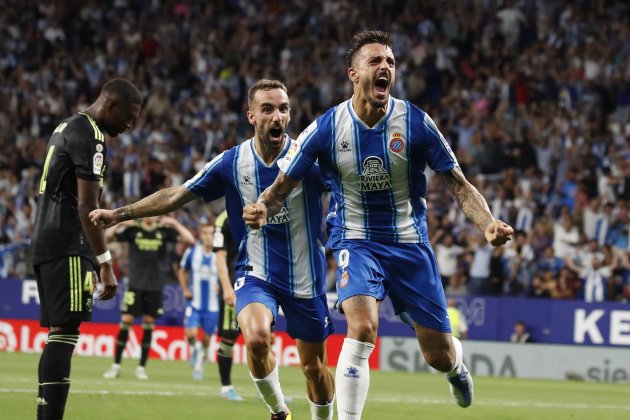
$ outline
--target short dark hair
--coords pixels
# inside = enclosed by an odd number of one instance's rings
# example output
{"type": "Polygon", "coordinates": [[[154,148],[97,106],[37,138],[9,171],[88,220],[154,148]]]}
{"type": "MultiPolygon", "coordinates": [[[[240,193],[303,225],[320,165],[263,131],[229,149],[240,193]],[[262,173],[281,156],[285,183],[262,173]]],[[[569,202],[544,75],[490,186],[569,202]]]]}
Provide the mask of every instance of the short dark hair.
{"type": "Polygon", "coordinates": [[[142,103],[142,97],[137,87],[127,79],[117,78],[111,80],[104,85],[100,93],[106,93],[121,99],[126,102],[141,105],[142,103]]]}
{"type": "Polygon", "coordinates": [[[353,37],[352,44],[345,54],[346,64],[349,69],[352,65],[352,60],[359,49],[364,45],[372,43],[376,43],[384,45],[390,48],[393,48],[393,41],[390,33],[378,30],[370,30],[357,33],[353,37]]]}
{"type": "Polygon", "coordinates": [[[284,91],[284,92],[288,94],[287,88],[283,82],[277,80],[265,79],[260,79],[249,89],[248,94],[248,106],[251,106],[251,102],[252,102],[256,92],[259,90],[263,90],[280,89],[284,91]]]}

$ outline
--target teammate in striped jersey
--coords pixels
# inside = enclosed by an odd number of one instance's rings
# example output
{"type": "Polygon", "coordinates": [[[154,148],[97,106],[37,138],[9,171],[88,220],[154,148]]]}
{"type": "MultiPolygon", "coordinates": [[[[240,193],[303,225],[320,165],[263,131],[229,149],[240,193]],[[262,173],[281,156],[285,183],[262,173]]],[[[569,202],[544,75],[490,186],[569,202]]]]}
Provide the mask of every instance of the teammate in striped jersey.
{"type": "Polygon", "coordinates": [[[237,318],[248,350],[248,361],[252,378],[259,392],[271,411],[272,419],[292,418],[284,400],[278,377],[277,363],[271,351],[271,327],[277,316],[279,305],[283,309],[287,322],[287,331],[296,341],[302,367],[307,380],[307,393],[313,419],[332,419],[334,391],[333,377],[327,366],[325,340],[334,329],[330,319],[325,293],[325,257],[321,227],[322,213],[321,195],[325,188],[318,166],[313,164],[307,171],[295,191],[284,200],[277,213],[267,221],[265,229],[249,230],[242,219],[244,205],[255,203],[262,191],[272,183],[279,173],[277,162],[297,149],[297,143],[285,134],[290,118],[290,108],[286,87],[281,82],[263,79],[253,85],[249,92],[248,120],[255,128],[254,137],[219,155],[205,166],[203,170],[183,185],[162,190],[134,204],[115,210],[98,210],[91,214],[92,223],[102,228],[133,218],[162,214],[180,207],[199,196],[209,202],[225,195],[228,215],[235,241],[240,244],[236,265],[237,277],[235,284],[237,318]]]}
{"type": "Polygon", "coordinates": [[[317,161],[332,190],[332,196],[336,205],[329,217],[330,234],[328,242],[338,261],[337,288],[340,305],[348,322],[348,332],[337,364],[336,379],[339,420],[360,418],[369,388],[369,359],[377,336],[379,302],[389,293],[399,312],[411,317],[425,359],[433,368],[446,373],[455,401],[464,408],[472,404],[472,379],[462,361],[462,347],[458,339],[452,337],[445,298],[434,256],[427,236],[426,213],[426,181],[424,173],[426,164],[441,175],[456,198],[462,211],[485,232],[486,239],[495,246],[504,244],[513,232],[511,227],[493,217],[484,198],[465,178],[450,147],[428,115],[408,102],[389,96],[395,77],[395,61],[390,34],[379,31],[366,31],[356,35],[346,57],[349,78],[354,89],[352,98],[330,109],[302,132],[298,139],[298,147],[279,161],[281,172],[273,185],[262,194],[257,203],[246,207],[243,216],[250,228],[258,228],[279,212],[284,201],[317,161]]]}

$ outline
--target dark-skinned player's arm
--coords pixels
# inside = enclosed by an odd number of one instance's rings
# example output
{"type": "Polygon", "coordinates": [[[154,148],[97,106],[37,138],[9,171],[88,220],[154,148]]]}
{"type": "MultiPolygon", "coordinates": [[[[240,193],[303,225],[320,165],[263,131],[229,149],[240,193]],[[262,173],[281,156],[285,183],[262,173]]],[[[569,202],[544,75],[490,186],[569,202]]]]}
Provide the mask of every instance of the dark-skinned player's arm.
{"type": "Polygon", "coordinates": [[[118,288],[118,283],[113,270],[112,260],[107,247],[104,232],[92,224],[89,217],[90,212],[99,208],[100,185],[99,181],[90,181],[77,178],[78,204],[78,215],[84,232],[94,252],[98,259],[105,258],[99,262],[100,266],[100,279],[103,284],[103,288],[98,297],[100,300],[107,300],[112,298],[116,295],[118,288]],[[108,258],[102,255],[110,256],[108,258]]]}
{"type": "Polygon", "coordinates": [[[96,228],[104,229],[113,226],[124,221],[151,216],[163,215],[182,207],[189,202],[199,198],[184,185],[181,185],[160,190],[145,198],[132,204],[119,208],[113,210],[99,209],[93,211],[89,214],[89,218],[96,228]]]}
{"type": "Polygon", "coordinates": [[[294,188],[298,186],[300,182],[292,179],[281,170],[272,185],[263,191],[255,204],[247,204],[243,210],[243,219],[250,228],[258,229],[265,225],[268,217],[272,217],[281,210],[285,200],[294,188]]]}

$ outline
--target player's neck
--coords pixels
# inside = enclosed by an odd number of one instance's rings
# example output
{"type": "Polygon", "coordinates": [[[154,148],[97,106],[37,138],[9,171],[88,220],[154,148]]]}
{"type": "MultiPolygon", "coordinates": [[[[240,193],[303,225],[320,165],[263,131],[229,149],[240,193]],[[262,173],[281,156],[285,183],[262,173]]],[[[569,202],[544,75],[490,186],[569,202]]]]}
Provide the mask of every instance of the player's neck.
{"type": "Polygon", "coordinates": [[[203,252],[207,254],[211,253],[213,249],[212,245],[209,246],[203,245],[203,252]]]}
{"type": "Polygon", "coordinates": [[[351,100],[353,109],[358,118],[365,123],[368,127],[372,127],[380,121],[387,112],[387,108],[389,101],[388,99],[383,107],[376,108],[371,105],[368,100],[359,93],[355,92],[351,100]]]}
{"type": "Polygon", "coordinates": [[[265,147],[264,143],[256,136],[254,136],[254,146],[255,150],[258,155],[265,163],[265,164],[270,165],[277,158],[280,153],[284,148],[286,140],[286,136],[283,142],[281,147],[278,149],[273,149],[269,147],[265,147]]]}

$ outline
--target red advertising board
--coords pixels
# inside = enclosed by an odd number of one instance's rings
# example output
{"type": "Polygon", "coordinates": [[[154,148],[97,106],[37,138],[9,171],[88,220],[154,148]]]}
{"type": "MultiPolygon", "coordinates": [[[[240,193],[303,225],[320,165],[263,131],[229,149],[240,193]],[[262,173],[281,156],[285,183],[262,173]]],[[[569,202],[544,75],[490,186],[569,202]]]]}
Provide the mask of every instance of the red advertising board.
{"type": "MultiPolygon", "coordinates": [[[[44,345],[47,335],[47,329],[39,327],[39,321],[6,319],[0,321],[0,351],[19,352],[40,352],[44,345]]],[[[86,356],[92,356],[113,357],[115,349],[118,328],[117,324],[93,323],[82,323],[80,337],[74,354],[86,356]]],[[[174,327],[156,326],[153,335],[150,357],[166,360],[187,360],[189,356],[189,347],[185,339],[183,327],[174,327]]],[[[274,353],[281,366],[299,366],[299,357],[295,341],[284,332],[276,332],[273,348],[274,353]]],[[[128,342],[123,357],[134,358],[139,358],[140,354],[142,333],[141,325],[134,325],[130,331],[128,342]]],[[[343,342],[344,336],[336,334],[329,337],[327,343],[328,360],[331,367],[336,365],[343,342]]],[[[246,363],[246,354],[242,337],[239,338],[234,348],[234,363],[246,363]]],[[[379,348],[378,343],[370,359],[371,369],[379,369],[379,348]]],[[[215,361],[218,348],[218,341],[213,337],[209,354],[210,361],[215,361]]]]}

